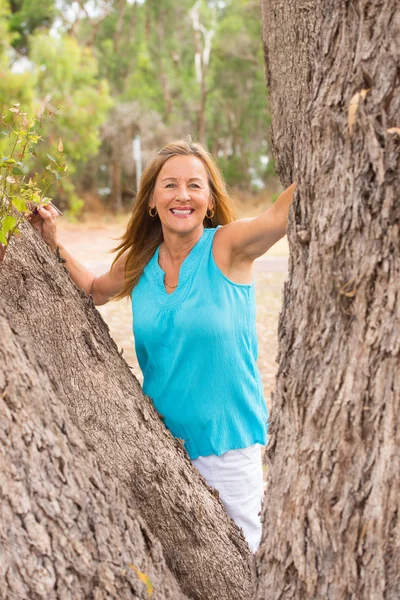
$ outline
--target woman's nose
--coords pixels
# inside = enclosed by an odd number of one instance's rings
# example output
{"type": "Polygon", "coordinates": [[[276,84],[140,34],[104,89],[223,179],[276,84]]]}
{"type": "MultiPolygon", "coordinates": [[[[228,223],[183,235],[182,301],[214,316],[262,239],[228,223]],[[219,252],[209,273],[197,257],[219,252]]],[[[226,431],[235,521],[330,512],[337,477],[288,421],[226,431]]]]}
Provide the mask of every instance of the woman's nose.
{"type": "Polygon", "coordinates": [[[182,186],[177,189],[176,200],[179,201],[186,201],[191,198],[190,197],[189,191],[186,187],[182,186]]]}

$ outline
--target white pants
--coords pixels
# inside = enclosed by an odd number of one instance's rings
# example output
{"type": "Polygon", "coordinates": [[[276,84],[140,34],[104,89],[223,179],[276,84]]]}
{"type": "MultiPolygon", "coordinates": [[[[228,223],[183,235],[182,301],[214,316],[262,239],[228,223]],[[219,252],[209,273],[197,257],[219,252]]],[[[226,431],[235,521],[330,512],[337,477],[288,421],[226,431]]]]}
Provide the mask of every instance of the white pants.
{"type": "Polygon", "coordinates": [[[220,456],[215,455],[201,456],[193,460],[193,464],[206,480],[209,485],[217,490],[226,510],[238,527],[242,529],[250,548],[253,553],[257,551],[261,538],[261,507],[263,495],[263,476],[261,450],[261,445],[256,444],[247,448],[229,451],[220,456]]]}

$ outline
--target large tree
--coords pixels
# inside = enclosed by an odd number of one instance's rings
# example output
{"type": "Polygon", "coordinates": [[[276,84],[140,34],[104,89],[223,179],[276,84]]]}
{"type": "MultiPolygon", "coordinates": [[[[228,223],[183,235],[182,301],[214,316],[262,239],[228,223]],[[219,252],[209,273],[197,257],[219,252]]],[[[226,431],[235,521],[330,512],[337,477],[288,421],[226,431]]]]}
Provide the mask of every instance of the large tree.
{"type": "Polygon", "coordinates": [[[22,238],[12,241],[0,268],[0,424],[0,597],[9,599],[36,598],[145,598],[139,575],[153,579],[157,598],[181,598],[179,586],[164,564],[164,557],[186,595],[194,599],[250,599],[252,594],[252,558],[246,542],[216,496],[189,461],[180,441],[171,436],[119,353],[91,299],[75,288],[66,271],[31,228],[26,225],[22,238]]]}
{"type": "Polygon", "coordinates": [[[0,456],[0,598],[10,600],[41,598],[52,600],[58,598],[72,599],[91,598],[140,598],[145,600],[153,588],[157,596],[174,600],[185,598],[174,577],[166,567],[161,545],[137,513],[129,489],[106,471],[86,445],[82,434],[72,420],[67,408],[54,393],[54,383],[38,364],[35,354],[18,331],[12,331],[7,314],[0,310],[0,360],[3,367],[0,371],[0,442],[2,450],[0,456]]]}
{"type": "Polygon", "coordinates": [[[400,259],[399,236],[400,218],[400,4],[394,0],[356,0],[349,2],[333,0],[263,0],[263,35],[273,123],[273,144],[277,167],[283,183],[299,182],[288,229],[291,257],[279,333],[279,368],[271,418],[268,485],[263,514],[264,524],[262,546],[258,556],[258,599],[320,599],[394,600],[400,598],[400,259]]]}
{"type": "MultiPolygon", "coordinates": [[[[399,457],[400,257],[399,245],[400,205],[395,195],[400,183],[400,100],[399,63],[400,7],[393,0],[341,2],[330,0],[263,0],[264,45],[273,116],[273,142],[277,167],[284,185],[295,179],[299,183],[289,224],[291,258],[280,328],[280,362],[270,428],[268,489],[263,510],[264,529],[258,562],[257,599],[397,599],[400,595],[399,457]]],[[[243,539],[165,428],[117,352],[90,300],[80,294],[33,233],[28,231],[11,246],[0,269],[0,353],[1,443],[0,463],[1,515],[0,593],[5,597],[76,597],[80,586],[89,597],[145,597],[146,574],[153,579],[160,597],[251,598],[251,561],[243,539]],[[167,563],[181,584],[182,592],[163,562],[161,550],[152,536],[159,537],[167,563]],[[71,585],[71,595],[64,594],[66,580],[71,585]],[[116,530],[108,541],[110,522],[116,530]]]]}

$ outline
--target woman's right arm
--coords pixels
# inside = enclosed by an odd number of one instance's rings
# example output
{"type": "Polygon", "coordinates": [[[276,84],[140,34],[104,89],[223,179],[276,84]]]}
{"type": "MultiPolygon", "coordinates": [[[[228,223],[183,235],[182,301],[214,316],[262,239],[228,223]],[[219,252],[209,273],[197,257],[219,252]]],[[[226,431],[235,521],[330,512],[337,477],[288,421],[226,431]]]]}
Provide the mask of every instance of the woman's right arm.
{"type": "Polygon", "coordinates": [[[55,252],[57,248],[60,255],[65,261],[65,265],[74,283],[88,295],[92,295],[93,299],[95,305],[102,305],[106,303],[121,290],[124,282],[125,272],[125,257],[123,256],[118,260],[109,272],[97,277],[89,271],[66,250],[57,240],[57,233],[56,220],[58,215],[55,209],[50,205],[46,205],[38,208],[37,214],[29,216],[29,219],[34,228],[38,230],[46,244],[55,252]]]}

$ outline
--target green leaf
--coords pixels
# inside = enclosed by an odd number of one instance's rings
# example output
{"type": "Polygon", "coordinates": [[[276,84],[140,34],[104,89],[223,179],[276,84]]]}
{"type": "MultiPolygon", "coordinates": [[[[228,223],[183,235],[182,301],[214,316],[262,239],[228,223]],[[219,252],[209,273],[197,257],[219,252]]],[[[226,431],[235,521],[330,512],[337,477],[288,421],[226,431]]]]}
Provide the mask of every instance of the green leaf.
{"type": "Polygon", "coordinates": [[[15,227],[17,223],[17,219],[15,217],[9,216],[5,216],[7,217],[4,217],[1,224],[2,226],[2,231],[5,236],[8,232],[9,232],[15,227]]]}
{"type": "Polygon", "coordinates": [[[18,167],[14,167],[12,170],[12,174],[19,175],[24,175],[23,171],[18,167]]]}
{"type": "Polygon", "coordinates": [[[20,212],[25,212],[27,209],[26,201],[24,199],[16,197],[12,197],[11,201],[14,207],[20,212]]]}
{"type": "Polygon", "coordinates": [[[0,243],[4,245],[7,245],[7,240],[4,234],[0,228],[0,243]]]}
{"type": "Polygon", "coordinates": [[[57,164],[57,160],[52,156],[49,154],[47,154],[47,156],[50,160],[56,164],[57,164]]]}
{"type": "Polygon", "coordinates": [[[58,180],[62,179],[61,178],[58,172],[49,165],[46,166],[46,170],[47,170],[53,174],[56,178],[58,180]]]}

